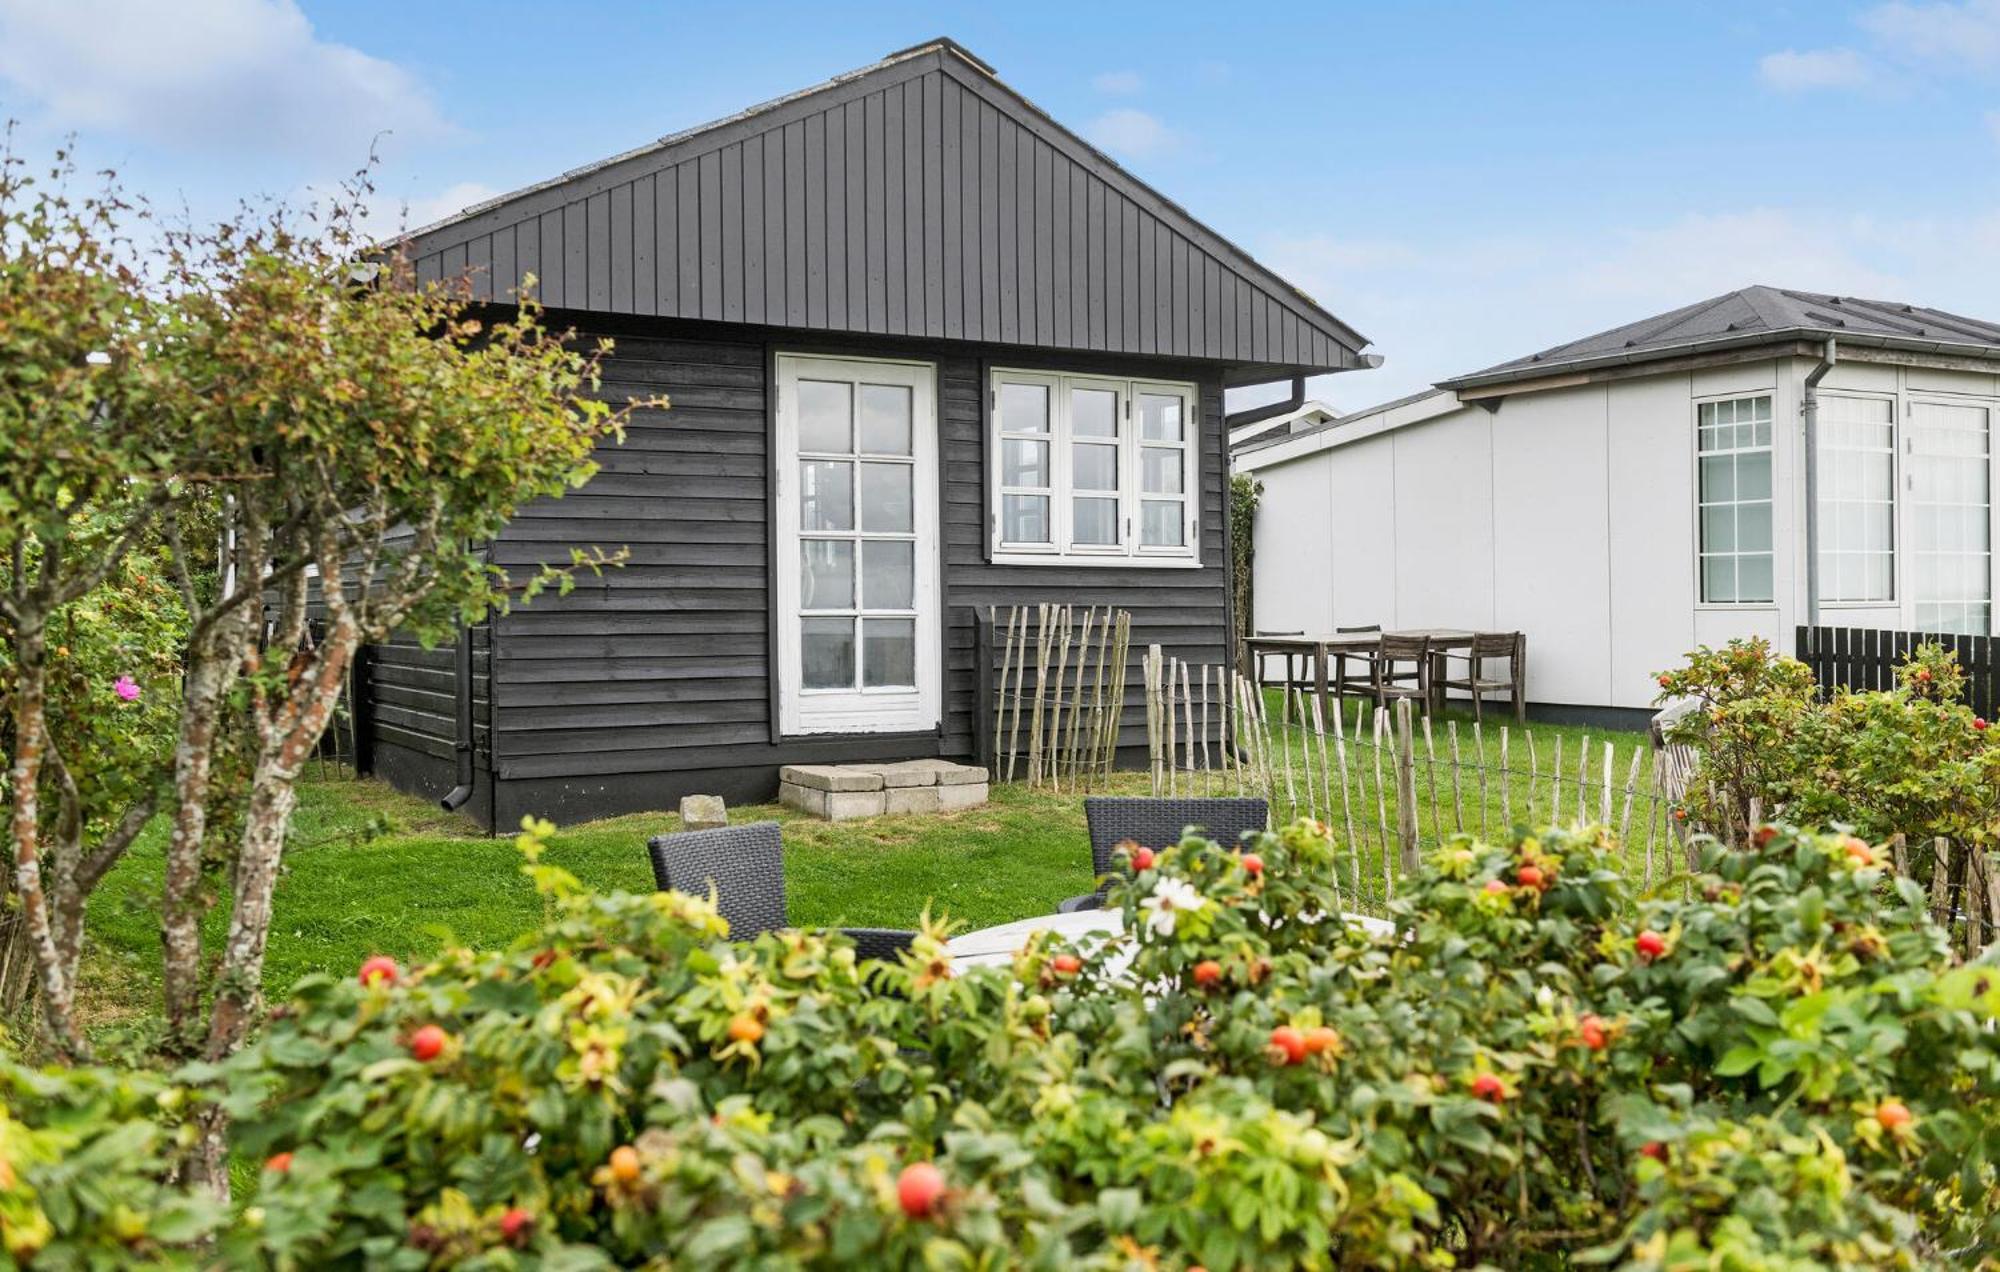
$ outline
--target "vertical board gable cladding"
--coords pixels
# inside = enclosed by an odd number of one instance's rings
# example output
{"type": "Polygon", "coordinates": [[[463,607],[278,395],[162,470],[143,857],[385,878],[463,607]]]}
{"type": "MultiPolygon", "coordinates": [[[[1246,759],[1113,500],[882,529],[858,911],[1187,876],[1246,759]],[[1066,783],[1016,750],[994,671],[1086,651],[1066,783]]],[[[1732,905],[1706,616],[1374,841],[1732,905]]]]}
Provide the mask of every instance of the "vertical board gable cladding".
{"type": "Polygon", "coordinates": [[[1270,366],[1350,364],[1360,339],[985,77],[936,58],[908,59],[515,197],[408,239],[420,282],[472,273],[476,296],[504,301],[532,274],[543,303],[579,310],[832,331],[956,339],[993,345],[1077,349],[1270,366]]]}

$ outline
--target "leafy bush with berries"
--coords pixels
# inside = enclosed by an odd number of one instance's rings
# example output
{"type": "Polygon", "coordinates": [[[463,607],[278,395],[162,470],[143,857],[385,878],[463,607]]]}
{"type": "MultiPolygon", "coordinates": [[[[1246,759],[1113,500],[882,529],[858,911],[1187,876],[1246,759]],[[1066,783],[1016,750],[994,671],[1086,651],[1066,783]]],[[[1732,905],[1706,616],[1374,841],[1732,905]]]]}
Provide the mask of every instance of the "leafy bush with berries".
{"type": "MultiPolygon", "coordinates": [[[[1895,689],[1857,692],[1841,688],[1827,701],[1818,700],[1810,670],[1797,660],[1773,655],[1765,640],[1734,640],[1721,650],[1703,648],[1690,655],[1687,666],[1660,675],[1661,699],[1693,698],[1696,705],[1672,729],[1669,740],[1690,744],[1700,756],[1702,772],[1687,794],[1692,820],[1732,839],[1749,833],[1753,803],[1765,815],[1810,825],[1844,825],[1877,843],[1899,834],[1914,844],[1943,837],[1964,851],[1991,852],[2000,848],[2000,741],[1964,701],[1965,676],[1953,653],[1935,644],[1920,645],[1896,671],[1895,689]]],[[[1918,857],[1916,874],[1927,879],[1928,859],[1918,857]]]]}
{"type": "Polygon", "coordinates": [[[680,895],[592,896],[556,869],[530,867],[554,907],[549,925],[504,953],[455,952],[420,970],[373,962],[356,977],[304,981],[250,1050],[224,1066],[241,1154],[266,1162],[257,1196],[222,1241],[231,1260],[280,1266],[563,1267],[618,1265],[1448,1266],[1592,1260],[1643,1266],[1914,1263],[2000,1251],[2000,967],[1956,964],[1913,884],[1888,884],[1873,848],[1848,837],[1763,828],[1738,849],[1712,844],[1689,897],[1630,898],[1601,832],[1560,830],[1444,849],[1379,938],[1339,920],[1329,837],[1305,821],[1235,852],[1198,838],[1129,858],[1108,903],[1123,910],[1125,933],[1068,943],[1037,936],[1004,968],[955,970],[934,927],[896,964],[861,964],[839,935],[795,930],[732,945],[709,902],[680,895]]]}
{"type": "MultiPolygon", "coordinates": [[[[1760,826],[1737,847],[1703,843],[1703,869],[1684,896],[1631,897],[1602,831],[1552,831],[1447,846],[1393,909],[1394,934],[1377,936],[1341,919],[1327,831],[1304,821],[1235,851],[1199,838],[1130,853],[1108,896],[1125,929],[1071,943],[1037,935],[1004,967],[956,969],[935,926],[893,964],[860,963],[840,935],[797,930],[732,944],[710,902],[677,894],[595,896],[534,858],[547,828],[523,836],[550,920],[506,952],[454,951],[421,969],[372,958],[353,975],[304,980],[245,1053],[177,1080],[227,1093],[239,1157],[263,1164],[255,1196],[215,1240],[214,1256],[234,1267],[506,1268],[844,1266],[1163,1268],[1557,1266],[1586,1262],[1645,1268],[1976,1264],[2000,1251],[2000,962],[1957,962],[1913,883],[1889,879],[1876,849],[1855,838],[1760,826]]],[[[89,1242],[151,1225],[49,1207],[40,1240],[89,1242]]],[[[149,1129],[143,1098],[117,1106],[155,1138],[140,1149],[170,1159],[174,1131],[149,1129]]],[[[127,1211],[161,1214],[160,1194],[142,1191],[127,1211]]],[[[37,1220],[0,1209],[10,1239],[37,1220]]]]}
{"type": "Polygon", "coordinates": [[[169,1184],[172,1162],[189,1144],[185,1091],[152,1074],[90,1067],[37,1072],[0,1055],[0,1268],[170,1268],[195,1266],[187,1247],[215,1232],[222,1217],[220,1209],[169,1184]]]}

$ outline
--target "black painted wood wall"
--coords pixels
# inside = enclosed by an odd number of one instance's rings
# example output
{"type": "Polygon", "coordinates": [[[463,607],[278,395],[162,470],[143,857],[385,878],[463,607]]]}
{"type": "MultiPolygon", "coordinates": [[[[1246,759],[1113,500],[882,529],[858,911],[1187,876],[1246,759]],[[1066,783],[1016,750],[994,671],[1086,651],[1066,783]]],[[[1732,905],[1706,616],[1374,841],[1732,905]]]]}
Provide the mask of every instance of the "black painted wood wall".
{"type": "MultiPolygon", "coordinates": [[[[524,509],[493,546],[495,562],[516,567],[566,559],[574,547],[626,548],[626,565],[580,581],[566,598],[550,593],[498,620],[491,644],[493,825],[505,830],[527,813],[568,821],[676,805],[681,794],[710,791],[737,802],[770,798],[780,763],[975,754],[974,608],[1046,601],[1120,606],[1133,612],[1133,661],[1122,740],[1129,763],[1143,760],[1144,727],[1138,658],[1150,641],[1185,659],[1226,662],[1225,438],[1220,375],[1212,364],[963,346],[560,313],[549,317],[617,340],[602,389],[609,399],[667,394],[671,409],[637,413],[622,445],[601,448],[599,474],[580,491],[524,509]],[[773,738],[772,723],[768,377],[778,350],[927,358],[938,363],[944,627],[944,722],[935,736],[773,738]],[[987,556],[983,397],[988,355],[1005,364],[1195,381],[1200,385],[1202,564],[1198,569],[991,565],[987,556]]],[[[450,759],[450,651],[409,651],[387,647],[378,740],[408,752],[382,767],[400,786],[450,759]]],[[[470,810],[484,822],[489,810],[483,790],[470,810]]]]}

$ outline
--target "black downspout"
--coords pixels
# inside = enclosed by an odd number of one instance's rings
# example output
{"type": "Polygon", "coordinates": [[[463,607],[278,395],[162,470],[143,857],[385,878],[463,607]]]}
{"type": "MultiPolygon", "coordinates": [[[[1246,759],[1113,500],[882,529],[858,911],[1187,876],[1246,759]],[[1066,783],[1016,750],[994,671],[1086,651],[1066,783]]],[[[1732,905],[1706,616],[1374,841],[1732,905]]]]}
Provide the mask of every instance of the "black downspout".
{"type": "Polygon", "coordinates": [[[444,811],[456,811],[469,800],[473,792],[474,774],[472,641],[470,629],[462,622],[458,629],[456,648],[456,731],[455,748],[457,785],[440,800],[444,811]]]}

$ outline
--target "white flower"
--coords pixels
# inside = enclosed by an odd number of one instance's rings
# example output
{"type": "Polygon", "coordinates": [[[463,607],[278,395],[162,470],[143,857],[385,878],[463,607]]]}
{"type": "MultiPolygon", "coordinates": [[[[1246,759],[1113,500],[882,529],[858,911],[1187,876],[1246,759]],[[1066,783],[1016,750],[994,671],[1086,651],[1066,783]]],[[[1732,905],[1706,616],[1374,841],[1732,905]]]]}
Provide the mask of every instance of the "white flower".
{"type": "Polygon", "coordinates": [[[1542,985],[1537,988],[1535,997],[1537,1004],[1542,1010],[1547,1011],[1553,1008],[1555,1000],[1552,990],[1546,985],[1542,985]]]}
{"type": "Polygon", "coordinates": [[[1207,904],[1205,898],[1190,884],[1183,880],[1162,877],[1155,885],[1152,894],[1139,903],[1146,923],[1154,936],[1171,937],[1174,933],[1178,914],[1197,912],[1207,904]]]}

